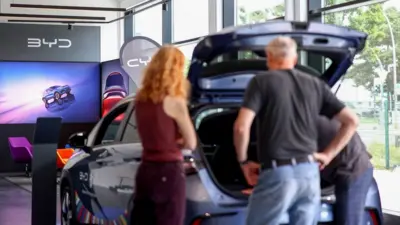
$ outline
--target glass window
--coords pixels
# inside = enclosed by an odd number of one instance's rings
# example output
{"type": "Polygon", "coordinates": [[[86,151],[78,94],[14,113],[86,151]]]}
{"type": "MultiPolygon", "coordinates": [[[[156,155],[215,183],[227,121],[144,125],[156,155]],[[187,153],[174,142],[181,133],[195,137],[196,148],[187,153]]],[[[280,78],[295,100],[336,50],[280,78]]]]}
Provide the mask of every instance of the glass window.
{"type": "Polygon", "coordinates": [[[400,54],[400,45],[395,43],[400,42],[400,6],[397,0],[391,0],[384,3],[374,4],[353,9],[327,14],[323,16],[323,21],[327,23],[349,27],[369,34],[367,44],[364,50],[356,56],[353,66],[349,69],[344,80],[343,80],[337,93],[338,98],[343,101],[358,114],[360,118],[359,133],[372,156],[372,161],[376,169],[392,168],[400,164],[400,106],[399,96],[400,92],[399,79],[400,67],[398,63],[400,54]],[[389,150],[389,155],[385,154],[387,149],[389,150]]]}
{"type": "Polygon", "coordinates": [[[113,121],[107,128],[105,134],[101,142],[102,144],[109,143],[114,141],[116,137],[120,123],[120,121],[113,121]]]}
{"type": "Polygon", "coordinates": [[[134,29],[133,27],[134,36],[145,36],[150,38],[161,44],[162,42],[162,5],[158,5],[156,6],[151,8],[134,15],[133,17],[134,23],[134,29]]]}
{"type": "Polygon", "coordinates": [[[257,23],[262,22],[279,17],[284,16],[285,11],[284,4],[284,0],[267,1],[265,0],[237,0],[236,11],[237,18],[236,19],[236,23],[237,25],[257,23]]]}
{"type": "Polygon", "coordinates": [[[138,133],[136,119],[135,115],[135,111],[134,109],[130,116],[129,120],[126,126],[123,134],[122,141],[124,143],[136,143],[140,142],[139,134],[138,133]]]}
{"type": "MultiPolygon", "coordinates": [[[[323,6],[321,7],[326,7],[335,5],[354,1],[356,0],[322,0],[322,3],[323,1],[323,6]]],[[[321,0],[317,0],[317,1],[321,1],[321,0]]]]}
{"type": "Polygon", "coordinates": [[[209,15],[208,0],[172,0],[173,6],[173,41],[175,42],[193,38],[203,36],[209,34],[209,15]]]}
{"type": "Polygon", "coordinates": [[[93,129],[91,133],[89,135],[88,139],[94,139],[93,147],[94,146],[109,143],[114,142],[119,128],[122,120],[125,114],[129,104],[127,103],[123,104],[109,112],[103,119],[103,120],[95,126],[100,128],[98,129],[93,129]]]}
{"type": "Polygon", "coordinates": [[[192,57],[193,51],[198,42],[197,41],[195,42],[190,42],[178,45],[176,45],[184,54],[186,58],[186,66],[185,75],[187,74],[190,63],[192,57]]]}

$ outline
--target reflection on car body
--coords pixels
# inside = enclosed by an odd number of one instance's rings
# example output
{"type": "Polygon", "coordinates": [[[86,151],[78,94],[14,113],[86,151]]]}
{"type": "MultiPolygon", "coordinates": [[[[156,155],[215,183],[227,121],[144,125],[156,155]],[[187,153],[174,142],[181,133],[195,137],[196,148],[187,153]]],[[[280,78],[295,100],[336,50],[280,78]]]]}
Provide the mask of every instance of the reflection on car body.
{"type": "MultiPolygon", "coordinates": [[[[277,21],[230,29],[204,38],[194,49],[192,62],[189,71],[188,78],[192,86],[192,92],[189,109],[201,143],[195,151],[184,152],[184,165],[186,177],[187,210],[185,225],[202,225],[219,224],[244,225],[248,200],[248,196],[241,191],[248,187],[235,156],[232,140],[232,128],[247,84],[252,77],[267,69],[265,59],[255,60],[237,60],[222,62],[212,61],[225,53],[251,49],[262,56],[263,47],[278,34],[296,36],[302,51],[332,60],[331,67],[322,74],[307,66],[297,65],[298,69],[319,77],[332,86],[344,75],[356,53],[363,49],[367,35],[363,33],[344,28],[326,24],[312,23],[301,24],[287,21],[277,21]],[[327,41],[313,42],[322,39],[327,41]]],[[[78,138],[70,143],[77,143],[82,150],[80,160],[69,160],[63,170],[61,178],[61,201],[65,206],[61,212],[63,224],[78,224],[129,224],[132,209],[136,174],[141,159],[142,149],[136,126],[135,118],[134,95],[120,101],[98,122],[89,135],[85,137],[77,135],[70,138],[78,138]],[[93,174],[93,186],[90,190],[96,195],[97,204],[82,194],[83,187],[78,178],[77,171],[86,171],[93,174]],[[114,120],[122,115],[123,119],[119,121],[114,120]],[[74,205],[77,201],[80,205],[74,205]]],[[[368,224],[375,225],[382,224],[382,215],[378,189],[375,181],[370,188],[366,202],[365,216],[368,224]]],[[[333,224],[333,214],[332,207],[334,200],[332,184],[322,184],[322,198],[319,224],[333,224]]],[[[253,128],[252,143],[249,147],[249,157],[257,158],[255,143],[256,139],[253,128]]],[[[281,224],[288,224],[288,216],[282,218],[281,224]]]]}

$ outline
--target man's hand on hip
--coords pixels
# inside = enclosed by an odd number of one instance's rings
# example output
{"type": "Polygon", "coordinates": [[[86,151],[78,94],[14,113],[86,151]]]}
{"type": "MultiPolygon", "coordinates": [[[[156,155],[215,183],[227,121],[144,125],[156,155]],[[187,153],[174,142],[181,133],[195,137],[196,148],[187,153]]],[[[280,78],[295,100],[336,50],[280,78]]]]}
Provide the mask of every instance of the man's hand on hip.
{"type": "Polygon", "coordinates": [[[333,157],[329,154],[325,152],[316,152],[318,153],[314,153],[314,155],[313,155],[315,159],[319,164],[320,170],[323,170],[333,159],[333,157]]]}

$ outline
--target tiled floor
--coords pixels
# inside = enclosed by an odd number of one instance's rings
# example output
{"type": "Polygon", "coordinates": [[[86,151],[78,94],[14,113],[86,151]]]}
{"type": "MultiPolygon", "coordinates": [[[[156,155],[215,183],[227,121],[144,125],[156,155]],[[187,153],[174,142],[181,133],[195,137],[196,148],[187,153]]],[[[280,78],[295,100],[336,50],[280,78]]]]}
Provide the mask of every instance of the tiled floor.
{"type": "MultiPolygon", "coordinates": [[[[0,177],[0,225],[30,225],[31,217],[31,192],[30,179],[22,177],[16,178],[7,178],[8,180],[0,177]]],[[[400,225],[400,217],[387,214],[385,214],[385,221],[384,225],[400,225]]],[[[60,203],[56,205],[59,207],[60,203]]],[[[59,214],[58,216],[58,222],[59,220],[59,214]]]]}

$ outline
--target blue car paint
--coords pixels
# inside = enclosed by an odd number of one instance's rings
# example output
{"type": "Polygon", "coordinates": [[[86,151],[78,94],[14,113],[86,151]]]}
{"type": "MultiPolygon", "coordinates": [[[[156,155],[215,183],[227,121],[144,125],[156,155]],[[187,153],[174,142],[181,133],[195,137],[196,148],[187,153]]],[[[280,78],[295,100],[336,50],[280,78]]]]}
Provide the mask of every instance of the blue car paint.
{"type": "MultiPolygon", "coordinates": [[[[209,62],[214,58],[224,52],[243,49],[253,45],[258,45],[262,47],[270,40],[278,35],[303,36],[305,40],[302,47],[307,48],[312,47],[312,43],[307,40],[311,37],[325,37],[329,39],[329,46],[339,48],[352,47],[355,51],[345,53],[337,70],[333,74],[329,74],[328,83],[332,86],[347,70],[355,54],[363,48],[367,35],[350,29],[325,24],[309,23],[307,27],[296,28],[295,23],[279,21],[227,29],[205,38],[195,47],[188,77],[192,84],[195,97],[192,101],[207,103],[240,103],[243,90],[232,90],[231,93],[238,94],[233,97],[227,97],[226,90],[219,93],[215,90],[205,88],[200,84],[206,80],[215,78],[204,78],[199,75],[203,69],[203,64],[209,62]],[[208,92],[219,94],[219,99],[201,98],[200,95],[208,92]]],[[[108,222],[115,221],[123,215],[118,215],[125,211],[130,212],[132,208],[132,193],[129,198],[129,202],[118,206],[98,205],[99,200],[106,198],[106,196],[97,194],[95,188],[91,190],[96,197],[88,198],[81,188],[82,180],[78,179],[81,173],[87,173],[91,175],[93,170],[104,168],[105,177],[112,177],[116,175],[117,168],[129,165],[126,170],[131,171],[129,179],[134,179],[136,170],[133,161],[141,156],[141,146],[130,144],[118,143],[114,144],[95,147],[90,155],[82,151],[76,154],[67,162],[62,173],[61,187],[67,184],[73,188],[81,199],[85,208],[100,217],[105,214],[109,214],[108,222]],[[112,166],[100,166],[99,161],[113,163],[112,166]],[[114,162],[124,162],[127,164],[119,164],[114,162]],[[114,150],[118,148],[118,155],[114,150]]],[[[247,199],[239,199],[231,196],[218,188],[208,172],[200,162],[198,166],[198,173],[187,176],[187,213],[185,224],[190,225],[195,218],[206,218],[201,225],[222,224],[240,225],[245,223],[247,199]]],[[[374,209],[378,212],[378,219],[382,220],[379,192],[375,181],[369,190],[366,202],[366,207],[374,209]]],[[[321,202],[320,222],[331,222],[333,219],[332,204],[321,202]]],[[[100,128],[103,118],[95,127],[88,139],[88,146],[93,146],[96,135],[100,128]]],[[[205,161],[200,151],[194,151],[192,157],[195,162],[205,161]]],[[[250,76],[240,82],[242,87],[246,86],[251,77],[250,76]]],[[[122,101],[118,105],[127,104],[126,101],[133,102],[130,97],[122,101]]],[[[218,86],[224,86],[225,82],[217,79],[218,86]]],[[[283,218],[282,223],[288,223],[288,215],[283,218]]],[[[109,184],[108,190],[117,184],[109,184]]],[[[93,185],[101,181],[92,181],[93,185]]],[[[130,215],[126,215],[126,219],[130,219],[130,215]]],[[[125,117],[124,122],[129,118],[125,117]]]]}
{"type": "Polygon", "coordinates": [[[47,100],[54,99],[55,99],[55,93],[59,93],[60,95],[60,97],[65,94],[70,93],[71,89],[68,85],[60,86],[56,85],[58,86],[53,86],[48,88],[43,95],[43,99],[47,101],[47,100]]]}

